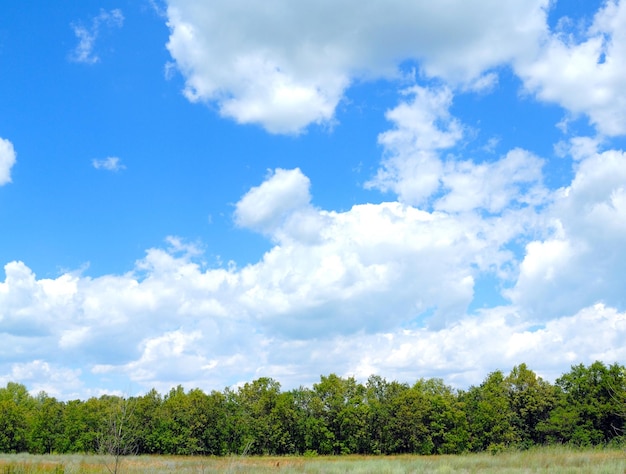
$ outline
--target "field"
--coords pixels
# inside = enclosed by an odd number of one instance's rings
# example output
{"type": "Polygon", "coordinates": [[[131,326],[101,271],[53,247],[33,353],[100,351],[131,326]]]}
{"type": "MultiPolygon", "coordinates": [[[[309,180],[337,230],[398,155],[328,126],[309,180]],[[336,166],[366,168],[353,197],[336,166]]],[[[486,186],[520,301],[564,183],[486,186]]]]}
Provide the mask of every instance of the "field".
{"type": "MultiPolygon", "coordinates": [[[[342,473],[399,473],[584,473],[626,474],[626,452],[622,450],[574,450],[560,447],[535,449],[529,451],[500,453],[495,455],[486,453],[457,456],[396,456],[284,457],[228,457],[220,458],[198,457],[142,456],[122,458],[117,472],[122,473],[270,473],[285,472],[337,474],[342,473]]],[[[114,471],[113,459],[101,456],[75,455],[46,455],[40,456],[19,454],[15,455],[0,455],[0,474],[79,473],[105,473],[114,471]]]]}

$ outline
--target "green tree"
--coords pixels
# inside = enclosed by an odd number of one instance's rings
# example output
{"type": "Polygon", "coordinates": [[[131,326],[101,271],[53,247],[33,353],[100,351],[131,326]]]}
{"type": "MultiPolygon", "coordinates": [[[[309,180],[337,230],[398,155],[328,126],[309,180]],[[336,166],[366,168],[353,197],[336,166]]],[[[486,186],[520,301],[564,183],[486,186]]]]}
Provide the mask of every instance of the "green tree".
{"type": "Polygon", "coordinates": [[[284,392],[279,394],[269,416],[270,418],[270,442],[271,452],[276,455],[280,455],[293,454],[298,452],[298,445],[302,438],[298,428],[299,424],[298,421],[299,415],[296,406],[293,392],[284,392]]]}
{"type": "Polygon", "coordinates": [[[597,361],[586,367],[582,364],[572,366],[571,370],[557,379],[555,383],[559,390],[559,395],[555,407],[550,414],[549,419],[542,423],[540,428],[550,442],[565,442],[583,446],[606,443],[619,434],[624,426],[624,419],[620,415],[619,397],[615,396],[626,391],[626,378],[623,367],[616,364],[607,367],[604,363],[597,361]]]}
{"type": "Polygon", "coordinates": [[[440,454],[446,454],[461,453],[469,449],[469,430],[464,408],[457,395],[452,388],[444,384],[443,380],[435,378],[426,380],[422,379],[415,384],[414,389],[423,394],[427,402],[428,409],[425,421],[428,431],[433,453],[440,454]]]}
{"type": "Polygon", "coordinates": [[[369,407],[368,414],[368,435],[370,442],[369,452],[376,454],[391,454],[399,451],[398,440],[395,439],[392,432],[392,401],[403,391],[408,390],[408,385],[399,383],[395,381],[389,382],[385,379],[377,375],[373,375],[368,378],[366,386],[366,401],[369,407]]]}
{"type": "Polygon", "coordinates": [[[157,452],[165,454],[187,455],[202,454],[206,451],[203,442],[206,418],[205,401],[206,395],[198,389],[186,393],[183,387],[180,385],[173,389],[163,398],[155,425],[155,435],[152,442],[157,452]]]}
{"type": "Polygon", "coordinates": [[[64,421],[64,403],[59,401],[42,391],[35,397],[35,409],[31,420],[30,435],[29,452],[37,454],[41,454],[62,451],[63,447],[64,421]]]}
{"type": "Polygon", "coordinates": [[[20,452],[25,452],[28,447],[29,428],[34,410],[34,401],[24,385],[10,382],[4,388],[0,388],[0,452],[7,452],[11,453],[20,452]]]}
{"type": "Polygon", "coordinates": [[[85,401],[77,400],[72,400],[66,403],[64,412],[63,423],[64,431],[61,442],[61,452],[67,452],[94,453],[98,451],[98,439],[102,429],[107,419],[107,405],[106,398],[99,398],[92,397],[85,401]]]}
{"type": "Polygon", "coordinates": [[[155,454],[160,453],[159,434],[160,418],[162,411],[163,397],[153,388],[145,394],[134,399],[134,409],[132,413],[132,421],[128,427],[134,440],[138,454],[155,454]]]}
{"type": "Polygon", "coordinates": [[[465,405],[465,411],[467,416],[470,435],[469,448],[474,451],[483,451],[489,449],[497,449],[517,443],[519,439],[513,422],[514,418],[513,413],[510,407],[507,385],[503,374],[500,370],[490,373],[485,381],[478,387],[473,386],[460,397],[465,405]]]}
{"type": "Polygon", "coordinates": [[[429,404],[426,396],[417,387],[411,387],[403,390],[395,397],[389,401],[391,414],[390,427],[392,437],[396,440],[394,452],[404,453],[431,454],[433,450],[434,446],[429,434],[428,423],[429,404]]]}
{"type": "Polygon", "coordinates": [[[252,454],[274,454],[279,452],[283,453],[292,442],[289,438],[289,427],[285,425],[289,420],[289,407],[284,404],[288,400],[281,396],[280,384],[271,378],[263,377],[246,384],[238,389],[237,399],[241,409],[242,422],[248,427],[247,434],[248,451],[252,454]]]}
{"type": "Polygon", "coordinates": [[[541,444],[546,441],[540,428],[549,418],[550,414],[556,403],[558,397],[556,388],[527,368],[526,364],[522,363],[511,370],[505,381],[507,388],[510,406],[513,414],[512,421],[516,434],[516,438],[525,446],[530,446],[534,444],[541,444]]]}
{"type": "Polygon", "coordinates": [[[321,454],[330,454],[333,452],[334,440],[334,435],[326,425],[325,419],[320,418],[324,408],[321,400],[313,390],[306,387],[301,387],[292,391],[292,395],[296,414],[296,448],[299,453],[314,452],[321,454]]]}
{"type": "Polygon", "coordinates": [[[309,421],[309,429],[314,430],[319,450],[323,453],[339,454],[362,451],[367,433],[367,422],[368,414],[365,399],[366,389],[352,377],[344,379],[333,373],[328,376],[321,376],[320,382],[313,385],[313,396],[310,401],[310,408],[313,419],[309,421]]]}
{"type": "Polygon", "coordinates": [[[214,391],[206,397],[205,405],[206,415],[206,423],[203,430],[202,437],[203,444],[207,455],[224,455],[229,453],[227,440],[228,432],[228,422],[227,401],[226,397],[222,392],[214,391]]]}

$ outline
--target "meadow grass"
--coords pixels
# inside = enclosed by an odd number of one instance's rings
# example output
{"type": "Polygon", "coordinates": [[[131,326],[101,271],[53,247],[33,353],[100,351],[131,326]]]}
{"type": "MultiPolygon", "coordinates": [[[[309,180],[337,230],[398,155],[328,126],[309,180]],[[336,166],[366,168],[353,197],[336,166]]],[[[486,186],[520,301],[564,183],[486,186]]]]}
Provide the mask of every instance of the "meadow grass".
{"type": "MultiPolygon", "coordinates": [[[[417,473],[487,473],[518,474],[525,473],[574,474],[589,473],[612,474],[626,474],[626,451],[615,449],[599,449],[577,450],[565,447],[549,447],[520,451],[510,451],[493,455],[488,453],[444,456],[335,456],[302,457],[298,456],[274,457],[239,456],[221,457],[125,456],[120,466],[118,473],[266,473],[287,472],[336,474],[343,473],[359,474],[372,473],[390,474],[417,473]]],[[[29,455],[25,454],[9,455],[0,455],[0,474],[86,473],[107,473],[113,465],[112,459],[105,456],[83,455],[29,455]]]]}

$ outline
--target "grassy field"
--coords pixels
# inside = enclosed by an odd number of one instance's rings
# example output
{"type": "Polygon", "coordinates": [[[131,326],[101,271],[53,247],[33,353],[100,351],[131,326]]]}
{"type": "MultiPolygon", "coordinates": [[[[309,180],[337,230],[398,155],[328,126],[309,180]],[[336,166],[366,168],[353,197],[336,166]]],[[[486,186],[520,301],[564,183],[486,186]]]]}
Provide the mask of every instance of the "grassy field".
{"type": "MultiPolygon", "coordinates": [[[[282,472],[317,473],[350,473],[354,474],[365,473],[517,473],[587,473],[626,474],[626,450],[591,450],[579,451],[560,447],[535,449],[521,452],[508,452],[492,455],[487,453],[458,456],[367,456],[315,457],[311,458],[297,457],[232,457],[216,458],[194,457],[142,456],[123,458],[118,473],[270,473],[282,472]]],[[[102,456],[64,455],[49,455],[39,456],[21,454],[17,455],[0,455],[0,474],[79,473],[106,473],[113,470],[113,460],[102,456]]]]}

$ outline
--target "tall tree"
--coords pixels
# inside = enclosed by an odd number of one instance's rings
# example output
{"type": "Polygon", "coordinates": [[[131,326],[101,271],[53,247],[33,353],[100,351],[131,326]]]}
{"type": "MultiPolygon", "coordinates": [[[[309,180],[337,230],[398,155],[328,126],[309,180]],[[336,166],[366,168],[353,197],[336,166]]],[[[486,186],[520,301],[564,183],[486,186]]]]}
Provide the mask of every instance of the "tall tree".
{"type": "Polygon", "coordinates": [[[489,449],[498,449],[516,443],[519,439],[513,423],[513,413],[510,407],[507,386],[503,373],[499,370],[489,374],[485,381],[478,387],[472,387],[462,395],[462,400],[465,404],[465,410],[467,415],[470,434],[470,449],[474,451],[481,451],[489,449]]]}
{"type": "Polygon", "coordinates": [[[160,418],[162,411],[163,397],[153,388],[145,394],[134,399],[134,409],[132,415],[132,422],[129,426],[132,436],[135,441],[138,453],[145,454],[156,454],[161,452],[161,447],[159,443],[159,434],[160,418]]]}
{"type": "Polygon", "coordinates": [[[623,366],[616,364],[607,367],[604,363],[597,361],[586,367],[582,364],[572,366],[571,370],[556,380],[556,385],[560,390],[560,395],[556,405],[549,418],[541,427],[548,440],[552,442],[567,442],[584,446],[609,442],[614,437],[620,433],[624,426],[624,419],[620,416],[619,395],[626,390],[626,377],[623,366]]]}
{"type": "Polygon", "coordinates": [[[513,368],[505,380],[508,392],[509,402],[513,414],[512,422],[515,429],[517,439],[525,446],[529,446],[533,444],[541,444],[545,442],[545,438],[539,427],[549,419],[550,413],[556,404],[558,395],[556,388],[527,368],[527,364],[523,363],[513,368]]]}
{"type": "Polygon", "coordinates": [[[12,382],[8,382],[5,388],[0,388],[0,452],[22,452],[27,450],[28,444],[28,436],[29,426],[34,409],[34,401],[24,385],[12,382]]]}
{"type": "MultiPolygon", "coordinates": [[[[274,451],[274,447],[272,442],[273,434],[273,428],[282,430],[281,426],[272,423],[272,412],[275,408],[280,394],[280,384],[271,378],[263,377],[246,384],[239,388],[237,395],[237,399],[242,411],[242,422],[246,424],[249,428],[248,451],[253,454],[268,454],[274,451]]],[[[281,433],[276,433],[280,437],[281,433]]]]}
{"type": "Polygon", "coordinates": [[[64,419],[64,403],[58,401],[53,397],[48,396],[45,392],[40,392],[35,398],[35,408],[31,419],[30,432],[29,452],[39,454],[58,452],[62,451],[63,447],[64,419]]]}
{"type": "Polygon", "coordinates": [[[202,400],[205,396],[197,389],[186,393],[183,387],[179,385],[171,390],[163,399],[157,419],[154,442],[158,452],[165,454],[188,455],[199,454],[203,452],[202,440],[203,434],[202,420],[204,419],[202,400]]]}
{"type": "Polygon", "coordinates": [[[228,422],[227,399],[223,393],[217,391],[213,391],[205,398],[205,414],[206,412],[205,425],[202,434],[202,442],[207,455],[216,455],[216,456],[228,454],[228,445],[227,441],[228,429],[228,422]]]}
{"type": "Polygon", "coordinates": [[[460,453],[469,449],[469,428],[463,407],[457,395],[450,386],[445,385],[443,380],[435,378],[426,380],[422,379],[415,384],[414,389],[422,393],[427,400],[428,410],[425,422],[428,428],[429,436],[433,449],[433,453],[440,454],[447,454],[460,453]]]}
{"type": "Polygon", "coordinates": [[[344,379],[333,373],[328,376],[321,376],[320,382],[313,385],[313,397],[311,401],[311,414],[320,422],[312,424],[311,428],[315,429],[320,440],[322,452],[329,452],[335,454],[349,453],[353,451],[358,452],[363,444],[363,440],[367,432],[367,408],[365,404],[365,388],[352,377],[344,379]]]}
{"type": "Polygon", "coordinates": [[[394,415],[392,409],[394,402],[401,393],[409,389],[409,385],[400,383],[396,381],[389,382],[380,376],[374,375],[369,377],[366,387],[366,401],[369,407],[368,414],[368,435],[370,442],[370,452],[376,454],[391,454],[399,451],[399,441],[394,436],[392,423],[394,415]]]}
{"type": "Polygon", "coordinates": [[[392,437],[396,440],[395,447],[395,452],[404,453],[431,454],[433,450],[434,446],[430,436],[427,419],[429,410],[428,401],[424,393],[414,386],[401,391],[397,396],[390,400],[390,409],[391,413],[390,428],[392,437]]]}

